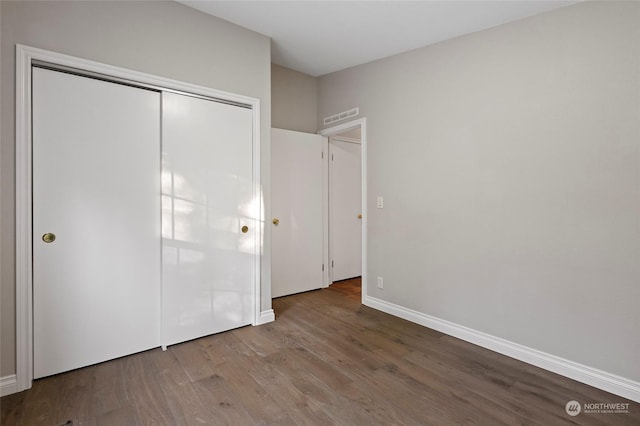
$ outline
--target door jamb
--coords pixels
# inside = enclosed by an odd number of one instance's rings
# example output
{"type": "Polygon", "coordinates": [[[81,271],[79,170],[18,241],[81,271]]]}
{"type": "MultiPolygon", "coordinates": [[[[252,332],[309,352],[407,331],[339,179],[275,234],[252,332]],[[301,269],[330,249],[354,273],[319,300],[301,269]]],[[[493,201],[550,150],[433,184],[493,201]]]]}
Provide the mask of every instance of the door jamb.
{"type": "MultiPolygon", "coordinates": [[[[367,212],[367,173],[366,152],[367,144],[366,117],[358,119],[321,130],[317,133],[324,137],[323,142],[323,151],[327,153],[328,159],[328,149],[329,137],[345,131],[360,127],[361,129],[361,201],[362,223],[361,244],[362,248],[361,253],[362,257],[361,262],[362,273],[361,288],[361,298],[362,304],[367,297],[367,221],[368,217],[367,212]]],[[[328,203],[328,160],[326,166],[327,172],[324,178],[324,184],[325,190],[323,191],[324,207],[324,224],[323,228],[325,245],[324,252],[324,264],[326,265],[324,279],[324,287],[330,286],[330,266],[328,240],[329,242],[328,203]]]]}
{"type": "Polygon", "coordinates": [[[31,141],[32,137],[31,124],[32,89],[31,84],[32,65],[34,61],[46,62],[54,66],[67,67],[111,77],[182,92],[250,106],[253,114],[253,162],[252,166],[253,178],[253,197],[255,206],[254,219],[256,223],[254,265],[254,300],[253,325],[265,323],[273,320],[273,309],[261,310],[261,287],[269,288],[271,282],[261,282],[261,258],[263,254],[262,239],[264,224],[263,199],[260,164],[260,99],[227,92],[88,60],[19,44],[16,47],[16,185],[16,322],[16,392],[31,388],[33,379],[33,294],[32,290],[33,278],[32,264],[33,260],[32,247],[32,152],[31,141]]]}

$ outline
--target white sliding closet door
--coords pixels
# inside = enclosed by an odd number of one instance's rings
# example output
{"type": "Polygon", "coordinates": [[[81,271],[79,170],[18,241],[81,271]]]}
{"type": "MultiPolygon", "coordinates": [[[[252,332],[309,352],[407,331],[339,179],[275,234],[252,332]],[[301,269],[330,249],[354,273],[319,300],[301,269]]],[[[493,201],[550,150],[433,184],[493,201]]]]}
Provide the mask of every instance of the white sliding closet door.
{"type": "Polygon", "coordinates": [[[253,320],[254,306],[254,256],[257,250],[256,243],[258,200],[253,199],[252,182],[252,110],[210,100],[171,93],[163,93],[162,204],[163,337],[162,344],[168,345],[250,324],[253,320]]]}
{"type": "Polygon", "coordinates": [[[33,287],[34,377],[39,378],[159,346],[160,340],[160,173],[160,93],[50,70],[33,68],[33,287]]]}

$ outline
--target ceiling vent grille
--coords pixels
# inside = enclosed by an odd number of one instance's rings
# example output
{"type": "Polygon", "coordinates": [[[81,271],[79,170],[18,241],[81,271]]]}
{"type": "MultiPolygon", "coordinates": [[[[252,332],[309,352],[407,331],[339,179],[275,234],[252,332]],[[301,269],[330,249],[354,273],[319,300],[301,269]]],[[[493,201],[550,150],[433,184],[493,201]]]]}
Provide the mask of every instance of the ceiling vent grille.
{"type": "Polygon", "coordinates": [[[325,117],[323,121],[324,125],[332,124],[333,123],[349,118],[354,117],[359,115],[359,108],[357,107],[350,110],[346,111],[327,117],[325,117]]]}

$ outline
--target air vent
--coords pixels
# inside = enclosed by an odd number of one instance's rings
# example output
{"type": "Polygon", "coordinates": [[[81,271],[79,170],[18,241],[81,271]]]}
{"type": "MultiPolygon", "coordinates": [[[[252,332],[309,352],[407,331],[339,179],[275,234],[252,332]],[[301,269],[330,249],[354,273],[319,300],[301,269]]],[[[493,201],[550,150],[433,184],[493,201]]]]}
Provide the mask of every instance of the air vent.
{"type": "Polygon", "coordinates": [[[332,124],[333,123],[349,118],[354,117],[359,115],[359,108],[356,107],[356,108],[327,117],[325,117],[323,121],[324,125],[332,124]]]}

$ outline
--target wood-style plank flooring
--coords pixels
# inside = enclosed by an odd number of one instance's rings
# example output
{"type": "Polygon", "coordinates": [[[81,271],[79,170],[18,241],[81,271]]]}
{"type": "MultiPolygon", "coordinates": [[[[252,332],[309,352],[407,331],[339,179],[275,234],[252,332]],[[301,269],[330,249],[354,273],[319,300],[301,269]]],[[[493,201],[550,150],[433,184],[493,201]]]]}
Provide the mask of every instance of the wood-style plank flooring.
{"type": "Polygon", "coordinates": [[[274,303],[277,318],[275,322],[256,327],[247,327],[173,346],[166,351],[156,349],[36,381],[31,390],[1,398],[2,425],[62,425],[71,420],[73,425],[251,425],[259,424],[314,425],[512,425],[521,424],[640,425],[640,405],[437,332],[360,305],[359,279],[334,284],[330,288],[276,299],[274,303]],[[565,413],[565,404],[572,399],[581,402],[629,402],[629,414],[581,414],[572,418],[565,413]]]}

